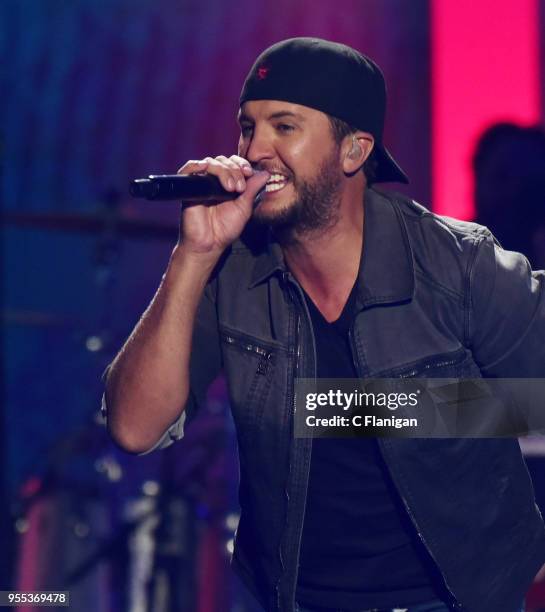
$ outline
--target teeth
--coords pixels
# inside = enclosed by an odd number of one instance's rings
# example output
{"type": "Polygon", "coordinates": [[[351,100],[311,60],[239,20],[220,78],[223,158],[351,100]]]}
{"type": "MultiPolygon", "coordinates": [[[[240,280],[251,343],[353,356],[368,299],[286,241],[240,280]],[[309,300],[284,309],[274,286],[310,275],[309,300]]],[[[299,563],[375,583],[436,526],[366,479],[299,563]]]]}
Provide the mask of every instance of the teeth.
{"type": "Polygon", "coordinates": [[[286,178],[284,175],[280,174],[272,174],[267,184],[269,184],[275,182],[283,182],[287,179],[286,178]]]}
{"type": "Polygon", "coordinates": [[[278,191],[282,189],[287,183],[287,179],[284,175],[277,173],[273,173],[275,174],[271,174],[270,178],[265,186],[265,191],[268,193],[278,191]]]}
{"type": "Polygon", "coordinates": [[[272,183],[268,182],[265,187],[265,191],[267,192],[271,192],[280,190],[284,187],[286,183],[285,182],[279,183],[272,183]]]}

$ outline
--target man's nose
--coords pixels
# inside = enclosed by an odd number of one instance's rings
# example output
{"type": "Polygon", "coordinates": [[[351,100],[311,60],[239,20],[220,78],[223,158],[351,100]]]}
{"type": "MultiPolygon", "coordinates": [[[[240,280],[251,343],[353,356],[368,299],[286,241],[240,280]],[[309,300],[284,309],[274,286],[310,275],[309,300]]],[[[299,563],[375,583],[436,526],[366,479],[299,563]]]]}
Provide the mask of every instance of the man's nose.
{"type": "Polygon", "coordinates": [[[274,157],[274,149],[271,141],[269,137],[267,137],[266,132],[255,130],[250,139],[249,142],[245,157],[250,163],[255,164],[265,159],[270,159],[274,157]]]}

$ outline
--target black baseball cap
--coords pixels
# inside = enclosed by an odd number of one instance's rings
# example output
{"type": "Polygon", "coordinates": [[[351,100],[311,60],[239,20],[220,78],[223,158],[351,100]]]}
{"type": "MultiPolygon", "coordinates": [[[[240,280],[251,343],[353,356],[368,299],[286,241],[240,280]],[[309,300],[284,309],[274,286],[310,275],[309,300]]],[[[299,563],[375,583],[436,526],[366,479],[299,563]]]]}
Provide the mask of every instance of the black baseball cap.
{"type": "Polygon", "coordinates": [[[342,120],[354,127],[372,134],[375,140],[374,152],[377,162],[375,182],[385,182],[394,181],[408,183],[407,176],[395,161],[382,142],[386,105],[386,89],[384,77],[379,67],[369,58],[346,45],[317,38],[301,37],[280,41],[262,52],[253,65],[244,83],[240,96],[240,105],[250,100],[280,100],[310,107],[342,120]]]}

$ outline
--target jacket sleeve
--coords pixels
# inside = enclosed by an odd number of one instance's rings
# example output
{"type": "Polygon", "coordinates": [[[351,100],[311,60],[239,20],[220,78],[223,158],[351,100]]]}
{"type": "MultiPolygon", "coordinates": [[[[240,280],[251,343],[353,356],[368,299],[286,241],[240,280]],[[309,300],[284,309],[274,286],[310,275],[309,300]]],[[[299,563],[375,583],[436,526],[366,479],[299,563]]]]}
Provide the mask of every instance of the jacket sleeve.
{"type": "Polygon", "coordinates": [[[504,250],[497,243],[488,231],[477,244],[473,264],[469,269],[468,325],[469,341],[476,362],[485,376],[512,378],[545,378],[545,271],[532,271],[528,260],[522,254],[504,250]]]}

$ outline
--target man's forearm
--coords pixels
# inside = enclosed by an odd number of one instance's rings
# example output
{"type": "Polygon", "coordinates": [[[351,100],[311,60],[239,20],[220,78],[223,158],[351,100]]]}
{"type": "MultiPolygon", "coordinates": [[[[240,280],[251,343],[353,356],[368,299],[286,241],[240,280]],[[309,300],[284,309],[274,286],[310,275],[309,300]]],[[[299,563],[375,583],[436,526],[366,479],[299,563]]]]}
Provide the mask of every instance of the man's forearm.
{"type": "Polygon", "coordinates": [[[116,442],[130,452],[142,452],[152,447],[183,410],[189,394],[189,365],[191,342],[196,311],[205,286],[216,262],[216,258],[187,255],[179,245],[174,250],[166,273],[154,298],[109,369],[106,382],[106,401],[109,429],[116,442]]]}

